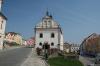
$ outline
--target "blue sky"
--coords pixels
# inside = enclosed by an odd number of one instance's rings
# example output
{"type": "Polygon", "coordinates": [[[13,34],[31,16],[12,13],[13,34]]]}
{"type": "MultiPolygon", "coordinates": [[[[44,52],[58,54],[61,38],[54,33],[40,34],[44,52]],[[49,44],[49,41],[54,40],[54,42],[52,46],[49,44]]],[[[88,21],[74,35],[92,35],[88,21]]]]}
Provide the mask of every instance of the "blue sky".
{"type": "Polygon", "coordinates": [[[100,34],[100,0],[5,0],[3,7],[3,12],[8,19],[7,23],[6,32],[15,32],[19,33],[24,36],[23,37],[27,39],[28,38],[32,36],[34,36],[34,29],[35,25],[41,21],[41,19],[45,14],[47,10],[51,13],[55,21],[57,21],[61,26],[63,30],[64,36],[64,41],[67,41],[71,43],[81,43],[84,38],[93,33],[97,33],[100,34]]]}

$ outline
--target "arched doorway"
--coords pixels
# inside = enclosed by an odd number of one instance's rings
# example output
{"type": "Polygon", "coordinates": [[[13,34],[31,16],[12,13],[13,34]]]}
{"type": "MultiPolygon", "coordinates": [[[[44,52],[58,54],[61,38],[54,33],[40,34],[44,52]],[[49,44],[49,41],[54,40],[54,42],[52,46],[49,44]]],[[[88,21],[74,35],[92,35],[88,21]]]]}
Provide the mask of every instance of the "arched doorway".
{"type": "Polygon", "coordinates": [[[49,46],[48,42],[44,42],[43,46],[42,49],[43,47],[43,52],[45,60],[49,59],[48,58],[49,53],[50,55],[50,44],[49,46]]]}

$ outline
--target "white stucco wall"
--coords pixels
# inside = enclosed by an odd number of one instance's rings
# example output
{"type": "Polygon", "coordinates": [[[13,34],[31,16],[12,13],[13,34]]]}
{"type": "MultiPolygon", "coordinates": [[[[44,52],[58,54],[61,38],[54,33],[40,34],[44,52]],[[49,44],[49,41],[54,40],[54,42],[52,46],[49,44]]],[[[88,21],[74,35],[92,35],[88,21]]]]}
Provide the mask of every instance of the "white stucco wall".
{"type": "Polygon", "coordinates": [[[0,16],[0,37],[1,35],[0,42],[0,49],[3,49],[3,42],[5,34],[5,32],[6,20],[4,19],[0,16]],[[2,25],[2,30],[1,27],[1,23],[2,25]],[[2,22],[3,20],[3,24],[2,22]]]}
{"type": "Polygon", "coordinates": [[[36,30],[36,40],[35,45],[36,43],[36,49],[37,47],[41,48],[43,47],[39,45],[40,41],[42,44],[42,46],[44,42],[48,42],[48,43],[50,46],[50,48],[58,48],[58,43],[59,45],[58,41],[59,43],[58,38],[58,29],[47,29],[43,30],[36,30]],[[53,38],[51,38],[51,33],[54,33],[55,35],[55,37],[53,38]],[[41,38],[39,37],[40,33],[43,33],[43,38],[41,38]],[[52,41],[54,44],[54,46],[51,46],[52,41]]]}
{"type": "Polygon", "coordinates": [[[63,50],[63,45],[64,43],[63,36],[64,35],[60,34],[60,50],[63,50]]]}
{"type": "Polygon", "coordinates": [[[6,33],[5,32],[6,20],[1,17],[0,18],[0,28],[2,23],[2,29],[0,29],[0,33],[2,34],[6,33]],[[2,22],[3,20],[3,24],[2,22]]]}

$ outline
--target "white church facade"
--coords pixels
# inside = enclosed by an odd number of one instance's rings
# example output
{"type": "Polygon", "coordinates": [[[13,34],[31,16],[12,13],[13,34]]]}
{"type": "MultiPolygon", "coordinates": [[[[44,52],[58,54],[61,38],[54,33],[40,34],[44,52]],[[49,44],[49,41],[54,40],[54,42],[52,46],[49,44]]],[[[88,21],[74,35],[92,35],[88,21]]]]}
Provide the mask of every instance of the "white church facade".
{"type": "Polygon", "coordinates": [[[62,30],[60,26],[57,22],[56,23],[51,15],[49,15],[48,11],[45,16],[42,18],[41,22],[36,25],[35,28],[35,48],[38,48],[36,47],[41,48],[42,48],[45,42],[47,42],[48,43],[50,48],[56,48],[62,50],[63,50],[63,41],[64,43],[63,38],[62,30]]]}
{"type": "Polygon", "coordinates": [[[2,6],[3,0],[0,0],[0,49],[3,49],[3,43],[5,35],[5,30],[7,18],[3,15],[2,10],[2,6]]]}

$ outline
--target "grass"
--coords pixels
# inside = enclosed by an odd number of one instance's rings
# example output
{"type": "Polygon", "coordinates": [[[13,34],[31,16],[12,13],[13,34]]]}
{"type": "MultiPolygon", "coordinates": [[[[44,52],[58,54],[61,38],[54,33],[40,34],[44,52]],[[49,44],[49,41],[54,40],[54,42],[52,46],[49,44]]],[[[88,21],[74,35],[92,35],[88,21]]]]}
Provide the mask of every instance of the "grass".
{"type": "Polygon", "coordinates": [[[48,60],[48,64],[50,64],[50,66],[83,66],[83,64],[78,60],[65,59],[62,57],[54,57],[56,58],[51,58],[48,60]]]}

